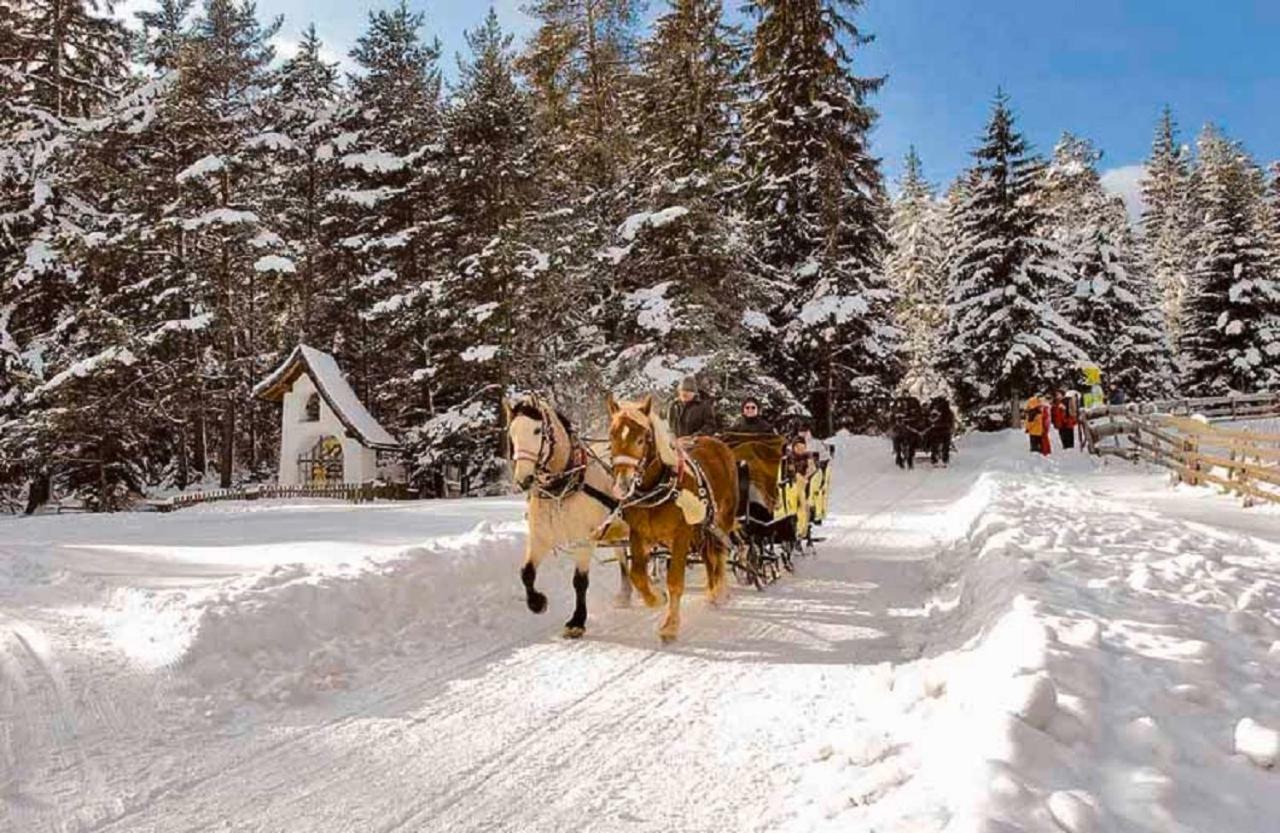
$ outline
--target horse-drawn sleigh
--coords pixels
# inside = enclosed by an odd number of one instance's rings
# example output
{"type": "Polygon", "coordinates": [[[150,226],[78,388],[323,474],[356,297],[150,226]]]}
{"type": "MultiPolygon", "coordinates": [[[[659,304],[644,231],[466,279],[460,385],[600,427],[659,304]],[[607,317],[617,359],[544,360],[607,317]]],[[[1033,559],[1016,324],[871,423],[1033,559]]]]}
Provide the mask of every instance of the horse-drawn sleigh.
{"type": "Polygon", "coordinates": [[[715,605],[725,598],[727,567],[740,582],[760,588],[777,579],[781,569],[793,569],[794,557],[813,545],[812,526],[824,519],[830,474],[828,464],[791,452],[782,437],[739,435],[674,440],[649,397],[639,402],[608,401],[610,433],[607,450],[577,436],[568,420],[542,399],[528,396],[505,406],[515,482],[528,496],[529,536],[521,574],[529,609],[540,613],[546,609],[546,596],[535,589],[537,567],[549,553],[566,549],[574,558],[575,611],[563,630],[569,638],[583,635],[586,619],[586,593],[593,554],[597,548],[617,549],[621,585],[618,602],[628,604],[633,586],[649,607],[663,604],[651,588],[651,579],[666,578],[668,612],[658,632],[665,642],[676,638],[685,569],[690,562],[706,566],[708,599],[715,605]]]}
{"type": "Polygon", "coordinates": [[[894,398],[890,411],[890,422],[887,432],[892,442],[896,466],[913,470],[917,454],[927,454],[932,465],[949,465],[956,419],[946,396],[934,396],[926,405],[913,395],[903,395],[894,398]]]}

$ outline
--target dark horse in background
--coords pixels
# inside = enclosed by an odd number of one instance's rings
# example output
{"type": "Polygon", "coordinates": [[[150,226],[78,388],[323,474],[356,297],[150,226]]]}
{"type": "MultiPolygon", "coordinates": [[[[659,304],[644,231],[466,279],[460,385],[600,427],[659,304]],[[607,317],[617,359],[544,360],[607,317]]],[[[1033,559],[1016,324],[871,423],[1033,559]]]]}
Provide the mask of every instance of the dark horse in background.
{"type": "Polygon", "coordinates": [[[914,469],[914,456],[917,450],[924,448],[924,433],[927,426],[925,409],[916,397],[907,395],[894,398],[890,413],[890,428],[889,433],[892,439],[895,462],[899,468],[914,469]]]}
{"type": "Polygon", "coordinates": [[[929,451],[931,463],[937,465],[940,461],[943,466],[948,465],[955,426],[955,417],[948,398],[940,395],[932,398],[926,410],[926,425],[923,436],[924,446],[929,451]]]}

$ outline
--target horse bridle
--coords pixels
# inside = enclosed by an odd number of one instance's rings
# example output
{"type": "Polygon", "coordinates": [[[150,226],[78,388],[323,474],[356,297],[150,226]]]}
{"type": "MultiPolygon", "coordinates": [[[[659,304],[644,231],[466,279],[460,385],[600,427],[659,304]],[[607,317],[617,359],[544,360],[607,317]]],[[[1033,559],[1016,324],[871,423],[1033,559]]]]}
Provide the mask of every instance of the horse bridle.
{"type": "Polygon", "coordinates": [[[586,489],[597,500],[604,502],[605,495],[587,487],[585,480],[585,472],[590,463],[589,456],[599,460],[588,448],[579,444],[572,430],[551,410],[540,404],[528,403],[528,410],[537,410],[543,428],[537,454],[513,448],[512,459],[528,461],[534,464],[534,487],[539,497],[546,499],[560,500],[582,489],[586,489]],[[549,467],[555,455],[556,443],[554,427],[558,422],[569,438],[569,454],[564,472],[551,472],[549,467]],[[574,452],[578,447],[584,451],[582,463],[573,466],[574,452]]]}
{"type": "Polygon", "coordinates": [[[646,450],[643,458],[637,459],[627,455],[613,455],[612,464],[615,470],[619,466],[630,466],[637,474],[632,480],[631,487],[626,495],[622,497],[619,504],[619,508],[650,507],[659,505],[673,498],[679,490],[680,470],[673,471],[669,465],[663,462],[658,452],[656,435],[651,422],[645,429],[646,439],[646,450]],[[641,494],[636,494],[642,479],[646,461],[652,455],[658,455],[658,460],[669,474],[660,480],[653,488],[641,494]]]}
{"type": "MultiPolygon", "coordinates": [[[[535,473],[541,472],[553,457],[555,449],[555,441],[554,432],[550,424],[550,416],[546,408],[541,406],[530,403],[528,407],[531,411],[535,407],[539,414],[539,420],[542,424],[543,428],[537,454],[521,449],[516,449],[513,442],[513,453],[512,457],[514,461],[528,461],[533,463],[535,467],[535,473]]],[[[517,414],[523,413],[521,410],[517,410],[517,414]]]]}

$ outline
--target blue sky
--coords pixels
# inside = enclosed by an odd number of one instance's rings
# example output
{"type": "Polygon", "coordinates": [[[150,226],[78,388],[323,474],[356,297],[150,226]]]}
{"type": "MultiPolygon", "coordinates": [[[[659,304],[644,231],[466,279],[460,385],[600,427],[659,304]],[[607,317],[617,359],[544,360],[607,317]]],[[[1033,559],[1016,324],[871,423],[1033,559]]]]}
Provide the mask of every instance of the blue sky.
{"type": "MultiPolygon", "coordinates": [[[[872,101],[882,115],[873,137],[873,151],[884,159],[887,175],[896,179],[909,144],[917,145],[929,178],[942,184],[962,170],[985,122],[996,87],[1002,84],[1012,97],[1021,126],[1039,151],[1047,154],[1064,128],[1093,139],[1105,153],[1103,164],[1118,191],[1133,188],[1162,104],[1171,104],[1187,143],[1208,120],[1220,124],[1263,162],[1280,159],[1280,60],[1274,48],[1280,29],[1280,0],[1127,0],[869,0],[855,20],[877,39],[857,56],[861,73],[888,75],[884,89],[872,101]]],[[[345,54],[364,26],[369,10],[386,4],[337,0],[258,0],[261,15],[285,14],[284,39],[293,38],[312,19],[336,56],[345,54]]],[[[428,34],[440,37],[445,49],[447,73],[453,71],[453,53],[464,48],[461,32],[480,23],[490,4],[476,0],[412,0],[411,7],[426,12],[428,34]]],[[[501,0],[494,4],[505,25],[520,36],[530,31],[533,23],[518,10],[522,0],[501,0]]],[[[126,5],[147,4],[149,0],[125,0],[126,5]]],[[[650,0],[651,15],[663,4],[650,0]]]]}

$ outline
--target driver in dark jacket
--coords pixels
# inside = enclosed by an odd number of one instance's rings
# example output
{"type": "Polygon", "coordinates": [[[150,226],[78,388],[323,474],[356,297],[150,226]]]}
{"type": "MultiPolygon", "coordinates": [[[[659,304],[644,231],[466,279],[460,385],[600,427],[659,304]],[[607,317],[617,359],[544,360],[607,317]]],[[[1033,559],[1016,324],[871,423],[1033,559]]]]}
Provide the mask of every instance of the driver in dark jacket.
{"type": "Polygon", "coordinates": [[[713,405],[699,390],[696,378],[688,375],[681,382],[677,392],[678,398],[672,405],[668,414],[668,422],[675,435],[679,438],[704,434],[715,434],[718,429],[713,405]]]}
{"type": "Polygon", "coordinates": [[[760,416],[760,402],[754,398],[747,398],[742,405],[742,415],[733,427],[733,431],[738,433],[761,434],[776,434],[774,426],[760,416]]]}

